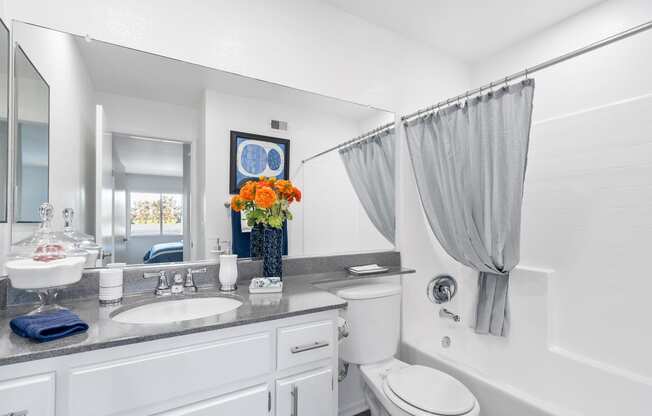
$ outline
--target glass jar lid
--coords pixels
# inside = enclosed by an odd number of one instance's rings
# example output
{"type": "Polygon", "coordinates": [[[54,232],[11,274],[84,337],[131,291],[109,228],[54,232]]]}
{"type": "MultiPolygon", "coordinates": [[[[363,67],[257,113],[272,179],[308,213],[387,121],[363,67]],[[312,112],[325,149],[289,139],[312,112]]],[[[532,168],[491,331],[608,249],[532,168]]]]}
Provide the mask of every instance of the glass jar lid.
{"type": "Polygon", "coordinates": [[[84,249],[99,249],[100,246],[96,243],[95,238],[91,235],[75,230],[72,225],[74,216],[74,210],[71,208],[65,208],[62,212],[64,223],[64,227],[62,232],[58,232],[57,235],[61,235],[63,239],[69,239],[73,241],[76,247],[84,249]]]}
{"type": "Polygon", "coordinates": [[[48,262],[74,256],[86,257],[87,252],[81,249],[74,239],[61,233],[53,232],[51,223],[54,211],[52,204],[44,203],[39,207],[39,214],[41,221],[37,230],[30,236],[15,243],[12,248],[11,258],[29,258],[41,262],[48,262]]]}

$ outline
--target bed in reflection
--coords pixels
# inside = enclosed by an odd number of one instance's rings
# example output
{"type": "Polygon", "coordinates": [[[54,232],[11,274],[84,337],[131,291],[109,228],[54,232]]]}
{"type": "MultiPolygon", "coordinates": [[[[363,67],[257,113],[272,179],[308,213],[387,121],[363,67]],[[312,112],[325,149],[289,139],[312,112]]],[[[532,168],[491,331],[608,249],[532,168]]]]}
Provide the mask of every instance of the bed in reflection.
{"type": "Polygon", "coordinates": [[[148,250],[143,258],[143,263],[150,264],[172,262],[179,262],[183,261],[183,241],[175,241],[177,242],[159,243],[154,245],[148,250]]]}

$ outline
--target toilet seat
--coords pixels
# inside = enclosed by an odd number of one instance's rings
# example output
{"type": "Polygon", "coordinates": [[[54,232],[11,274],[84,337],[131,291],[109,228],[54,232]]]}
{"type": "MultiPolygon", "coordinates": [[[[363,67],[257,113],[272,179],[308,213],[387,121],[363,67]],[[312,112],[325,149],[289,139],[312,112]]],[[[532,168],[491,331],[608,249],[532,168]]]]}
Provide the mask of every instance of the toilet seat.
{"type": "Polygon", "coordinates": [[[415,416],[460,416],[469,414],[476,406],[475,396],[460,382],[447,374],[428,367],[417,365],[410,365],[389,372],[383,382],[383,392],[393,403],[404,411],[415,416]]]}

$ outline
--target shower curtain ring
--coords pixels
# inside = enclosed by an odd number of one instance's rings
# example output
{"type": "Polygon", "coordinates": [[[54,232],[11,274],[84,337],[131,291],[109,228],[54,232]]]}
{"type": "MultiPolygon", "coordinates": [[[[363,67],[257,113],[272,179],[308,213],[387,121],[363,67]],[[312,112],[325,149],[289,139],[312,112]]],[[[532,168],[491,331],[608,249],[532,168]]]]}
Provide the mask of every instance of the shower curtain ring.
{"type": "Polygon", "coordinates": [[[508,76],[506,76],[504,81],[505,85],[506,90],[508,87],[508,76]]]}

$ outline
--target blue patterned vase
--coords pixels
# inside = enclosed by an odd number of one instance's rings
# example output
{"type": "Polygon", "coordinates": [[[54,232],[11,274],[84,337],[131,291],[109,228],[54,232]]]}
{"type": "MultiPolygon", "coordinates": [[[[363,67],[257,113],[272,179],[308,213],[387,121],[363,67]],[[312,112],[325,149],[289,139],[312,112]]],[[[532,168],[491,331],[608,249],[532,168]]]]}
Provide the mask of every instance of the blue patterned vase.
{"type": "Polygon", "coordinates": [[[262,252],[263,256],[263,277],[282,277],[282,263],[283,241],[283,229],[271,228],[264,228],[263,235],[264,235],[262,252]]]}
{"type": "Polygon", "coordinates": [[[261,258],[263,255],[264,226],[260,224],[255,224],[252,228],[250,236],[250,258],[261,258]]]}

